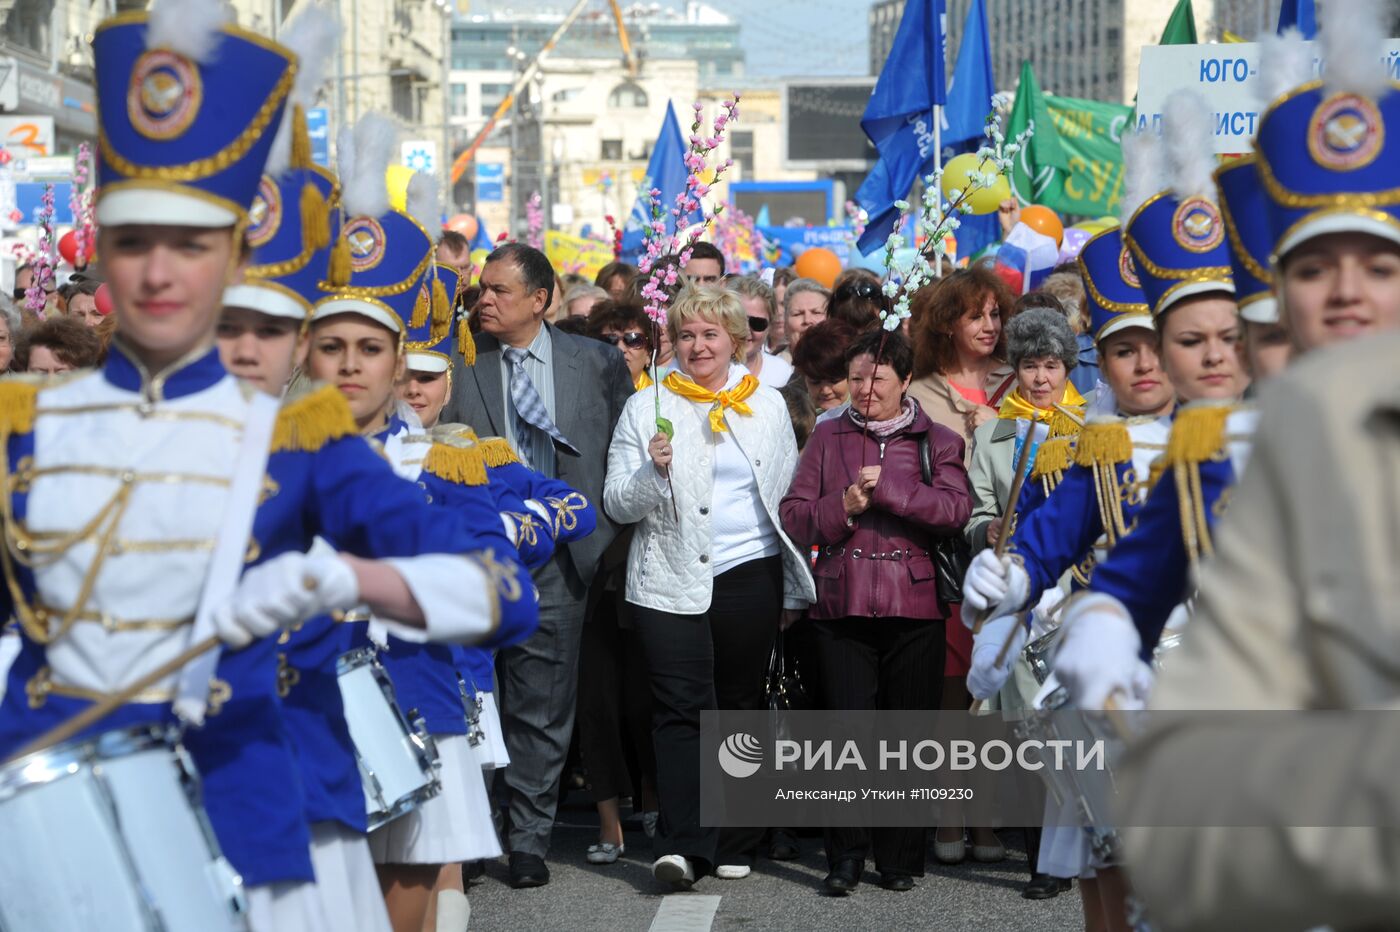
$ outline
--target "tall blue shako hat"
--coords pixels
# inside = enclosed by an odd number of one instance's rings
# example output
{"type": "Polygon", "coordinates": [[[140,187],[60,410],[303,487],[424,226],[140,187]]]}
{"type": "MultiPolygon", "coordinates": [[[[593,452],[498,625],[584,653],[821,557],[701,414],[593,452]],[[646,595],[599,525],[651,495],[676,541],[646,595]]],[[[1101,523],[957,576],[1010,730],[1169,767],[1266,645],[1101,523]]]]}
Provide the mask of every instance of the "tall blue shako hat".
{"type": "Polygon", "coordinates": [[[1091,314],[1091,332],[1096,343],[1130,326],[1154,330],[1154,322],[1143,292],[1132,256],[1119,227],[1114,227],[1096,234],[1087,241],[1076,259],[1085,286],[1091,314]]]}
{"type": "Polygon", "coordinates": [[[472,340],[471,334],[466,328],[465,315],[458,323],[459,301],[463,282],[458,270],[448,265],[436,264],[436,275],[449,299],[450,314],[443,315],[432,313],[420,326],[409,326],[406,345],[406,365],[409,370],[428,372],[451,372],[453,353],[460,339],[472,340]]]}
{"type": "Polygon", "coordinates": [[[1259,176],[1255,156],[1249,155],[1218,168],[1214,174],[1230,254],[1237,306],[1241,317],[1250,322],[1265,324],[1277,323],[1279,318],[1277,302],[1273,290],[1274,277],[1269,267],[1272,240],[1267,201],[1259,176]]]}
{"type": "Polygon", "coordinates": [[[282,45],[228,23],[228,10],[220,0],[159,0],[151,11],[120,14],[99,25],[93,43],[99,122],[96,220],[101,225],[156,224],[219,228],[245,224],[297,71],[296,56],[282,45]]]}
{"type": "Polygon", "coordinates": [[[1124,234],[1132,252],[1144,292],[1154,315],[1159,317],[1187,297],[1213,292],[1234,293],[1225,227],[1218,205],[1211,173],[1215,166],[1212,141],[1211,107],[1193,91],[1178,91],[1169,96],[1164,106],[1161,139],[1155,140],[1166,168],[1167,188],[1147,197],[1132,213],[1124,234]]]}
{"type": "Polygon", "coordinates": [[[1400,145],[1393,137],[1400,124],[1400,85],[1390,80],[1384,61],[1386,37],[1390,35],[1382,4],[1370,0],[1326,4],[1320,15],[1319,50],[1326,63],[1323,80],[1312,80],[1311,56],[1282,53],[1274,63],[1261,58],[1260,75],[1279,95],[1261,115],[1256,142],[1259,172],[1268,201],[1274,261],[1313,237],[1342,232],[1368,233],[1400,244],[1400,145]]]}
{"type": "Polygon", "coordinates": [[[336,47],[339,30],[334,16],[324,7],[310,5],[282,29],[280,39],[303,62],[296,75],[285,114],[250,209],[245,238],[252,252],[242,283],[225,289],[224,306],[248,308],[268,315],[308,321],[314,304],[320,297],[319,284],[327,275],[332,237],[338,230],[339,181],[327,170],[314,164],[305,123],[305,108],[313,105],[324,78],[324,69],[336,47]]]}
{"type": "Polygon", "coordinates": [[[337,142],[337,155],[342,185],[340,228],[333,244],[327,278],[319,284],[321,296],[313,309],[313,322],[343,314],[358,314],[385,326],[405,340],[411,328],[420,328],[431,319],[452,319],[451,301],[435,264],[435,245],[429,229],[435,228],[438,214],[436,184],[430,177],[417,172],[409,182],[407,212],[390,209],[385,177],[395,138],[394,125],[382,115],[366,114],[353,129],[342,130],[337,142]]]}

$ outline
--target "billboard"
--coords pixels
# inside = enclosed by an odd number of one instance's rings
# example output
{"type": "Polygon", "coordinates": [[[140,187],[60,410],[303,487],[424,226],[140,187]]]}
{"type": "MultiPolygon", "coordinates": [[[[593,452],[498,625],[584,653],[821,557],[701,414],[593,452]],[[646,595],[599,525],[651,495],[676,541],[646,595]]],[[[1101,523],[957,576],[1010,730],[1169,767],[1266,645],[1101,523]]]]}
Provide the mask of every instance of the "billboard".
{"type": "Polygon", "coordinates": [[[785,125],[784,144],[784,163],[789,168],[817,168],[827,170],[865,170],[876,159],[877,153],[860,127],[860,121],[874,87],[874,78],[803,80],[784,84],[783,103],[785,125]]]}

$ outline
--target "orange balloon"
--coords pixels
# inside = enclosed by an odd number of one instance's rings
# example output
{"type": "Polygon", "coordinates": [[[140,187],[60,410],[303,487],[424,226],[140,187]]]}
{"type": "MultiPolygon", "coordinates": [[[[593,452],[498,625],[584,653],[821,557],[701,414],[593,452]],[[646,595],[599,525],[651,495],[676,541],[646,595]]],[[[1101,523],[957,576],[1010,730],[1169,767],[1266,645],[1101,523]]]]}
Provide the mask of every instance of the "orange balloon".
{"type": "Polygon", "coordinates": [[[841,271],[841,262],[835,253],[823,247],[812,247],[804,251],[796,260],[794,268],[799,277],[811,278],[829,289],[833,287],[835,279],[841,271]]]}
{"type": "Polygon", "coordinates": [[[479,224],[475,216],[468,214],[458,214],[449,219],[445,225],[445,228],[459,233],[465,237],[469,242],[474,240],[478,232],[479,224]]]}
{"type": "Polygon", "coordinates": [[[1056,213],[1049,208],[1039,205],[1031,205],[1021,209],[1020,222],[1033,230],[1056,241],[1057,246],[1063,246],[1064,230],[1062,222],[1056,213]]]}

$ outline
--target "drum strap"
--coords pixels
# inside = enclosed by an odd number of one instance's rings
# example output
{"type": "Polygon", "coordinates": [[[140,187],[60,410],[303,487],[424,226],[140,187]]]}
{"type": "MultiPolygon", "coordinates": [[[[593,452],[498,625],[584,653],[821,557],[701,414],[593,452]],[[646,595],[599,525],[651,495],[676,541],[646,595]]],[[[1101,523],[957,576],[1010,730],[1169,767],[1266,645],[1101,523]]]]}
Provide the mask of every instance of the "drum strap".
{"type": "MultiPolygon", "coordinates": [[[[193,626],[190,643],[197,643],[215,634],[212,612],[233,595],[243,570],[267,466],[274,429],[280,408],[280,400],[257,391],[250,403],[223,517],[215,543],[193,626]]],[[[203,724],[207,707],[211,680],[217,666],[220,650],[211,650],[188,663],[181,672],[174,709],[181,719],[197,726],[203,724]]]]}

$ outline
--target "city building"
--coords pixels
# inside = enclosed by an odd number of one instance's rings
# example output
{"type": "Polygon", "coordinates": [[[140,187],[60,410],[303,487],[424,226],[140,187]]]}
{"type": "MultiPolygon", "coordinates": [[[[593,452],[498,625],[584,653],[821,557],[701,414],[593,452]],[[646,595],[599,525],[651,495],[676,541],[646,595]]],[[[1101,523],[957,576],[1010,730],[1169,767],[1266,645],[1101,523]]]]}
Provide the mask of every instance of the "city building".
{"type": "MultiPolygon", "coordinates": [[[[985,0],[995,76],[1001,89],[1013,90],[1023,60],[1030,60],[1043,89],[1064,96],[1131,103],[1137,91],[1140,48],[1157,43],[1175,3],[1164,0],[985,0]]],[[[1200,42],[1220,41],[1227,31],[1248,40],[1276,25],[1278,0],[1193,0],[1200,42]]],[[[906,0],[876,0],[868,17],[871,74],[878,74],[890,50],[906,0]]],[[[947,0],[948,72],[953,69],[970,0],[947,0]]]]}
{"type": "Polygon", "coordinates": [[[744,61],[737,23],[702,3],[691,1],[679,7],[640,4],[623,8],[623,21],[634,59],[629,69],[617,24],[605,4],[583,13],[544,57],[538,54],[565,20],[563,11],[523,14],[489,3],[474,4],[470,15],[457,17],[453,27],[449,111],[452,154],[462,152],[481,132],[525,69],[539,57],[539,68],[485,140],[510,156],[505,161],[493,160],[483,147],[451,191],[455,204],[481,214],[495,234],[500,230],[490,218],[504,216],[504,227],[523,233],[528,197],[540,194],[548,227],[573,232],[604,229],[606,214],[622,221],[630,211],[668,103],[673,105],[686,131],[702,87],[728,88],[743,81],[744,61]]]}

